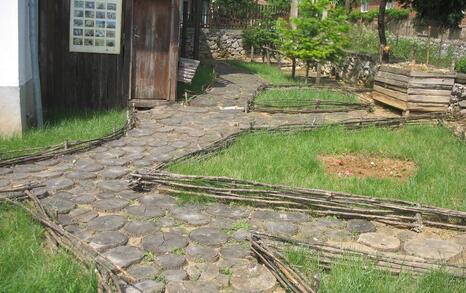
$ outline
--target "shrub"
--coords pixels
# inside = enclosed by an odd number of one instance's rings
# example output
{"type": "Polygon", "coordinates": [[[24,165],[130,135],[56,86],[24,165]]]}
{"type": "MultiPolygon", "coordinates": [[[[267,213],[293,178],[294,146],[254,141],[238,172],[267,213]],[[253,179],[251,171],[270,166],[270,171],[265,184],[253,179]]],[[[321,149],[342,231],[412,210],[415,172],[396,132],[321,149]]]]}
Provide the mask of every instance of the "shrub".
{"type": "MultiPolygon", "coordinates": [[[[379,15],[379,9],[375,9],[368,12],[366,12],[354,11],[349,14],[348,19],[353,22],[361,21],[364,22],[371,22],[375,20],[379,15]]],[[[386,10],[386,19],[389,20],[400,20],[408,18],[410,14],[410,10],[408,9],[391,8],[386,10]]]]}
{"type": "Polygon", "coordinates": [[[464,57],[459,60],[458,61],[456,65],[456,71],[460,73],[465,73],[466,75],[466,57],[464,57]]]}
{"type": "Polygon", "coordinates": [[[379,14],[379,10],[377,9],[373,9],[375,10],[370,10],[369,12],[365,12],[355,11],[352,12],[348,15],[348,19],[353,22],[361,21],[364,22],[370,22],[377,18],[379,14]]]}
{"type": "Polygon", "coordinates": [[[411,11],[408,9],[390,8],[392,9],[387,9],[386,12],[387,18],[391,20],[398,20],[407,19],[409,16],[411,11]]]}

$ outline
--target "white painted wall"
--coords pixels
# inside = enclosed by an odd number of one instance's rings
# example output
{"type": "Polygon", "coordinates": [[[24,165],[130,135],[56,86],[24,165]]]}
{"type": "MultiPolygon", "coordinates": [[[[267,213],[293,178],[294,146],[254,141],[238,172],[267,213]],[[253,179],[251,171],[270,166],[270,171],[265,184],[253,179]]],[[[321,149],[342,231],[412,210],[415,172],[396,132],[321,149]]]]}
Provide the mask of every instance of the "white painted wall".
{"type": "Polygon", "coordinates": [[[34,104],[32,86],[32,74],[31,57],[29,35],[29,0],[0,0],[0,136],[20,134],[27,128],[29,117],[33,117],[34,111],[34,104]]]}
{"type": "MultiPolygon", "coordinates": [[[[0,0],[0,86],[19,86],[19,11],[19,5],[18,0],[0,0]]],[[[23,2],[27,0],[19,0],[23,2]]]]}

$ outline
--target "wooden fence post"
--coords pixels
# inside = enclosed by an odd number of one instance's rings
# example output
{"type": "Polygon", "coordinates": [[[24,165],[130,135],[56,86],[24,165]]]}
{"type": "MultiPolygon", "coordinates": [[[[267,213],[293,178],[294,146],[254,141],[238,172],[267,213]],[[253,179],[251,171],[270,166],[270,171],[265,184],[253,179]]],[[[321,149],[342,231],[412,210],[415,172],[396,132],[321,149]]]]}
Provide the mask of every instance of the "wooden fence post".
{"type": "Polygon", "coordinates": [[[432,31],[432,27],[430,25],[428,28],[428,39],[427,46],[426,61],[426,65],[429,65],[430,57],[431,38],[432,31]]]}

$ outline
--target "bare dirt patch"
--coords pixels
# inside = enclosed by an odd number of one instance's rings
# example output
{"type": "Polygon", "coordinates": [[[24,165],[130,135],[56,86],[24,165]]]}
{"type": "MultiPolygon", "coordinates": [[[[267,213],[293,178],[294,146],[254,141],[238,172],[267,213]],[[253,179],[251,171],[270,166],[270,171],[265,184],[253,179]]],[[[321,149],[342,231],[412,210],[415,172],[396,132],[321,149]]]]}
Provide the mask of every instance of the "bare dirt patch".
{"type": "Polygon", "coordinates": [[[327,173],[334,174],[340,177],[349,177],[370,178],[368,177],[383,179],[396,179],[404,181],[413,175],[416,169],[416,166],[414,162],[381,157],[371,156],[357,154],[355,155],[331,155],[319,156],[319,160],[324,164],[327,173]]]}

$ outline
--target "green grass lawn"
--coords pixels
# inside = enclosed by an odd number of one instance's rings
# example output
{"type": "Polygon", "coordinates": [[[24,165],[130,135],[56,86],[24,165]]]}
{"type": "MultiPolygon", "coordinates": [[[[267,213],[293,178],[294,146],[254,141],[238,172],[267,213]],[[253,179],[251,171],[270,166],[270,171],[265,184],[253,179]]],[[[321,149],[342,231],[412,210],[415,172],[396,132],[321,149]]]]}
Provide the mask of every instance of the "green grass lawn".
{"type": "Polygon", "coordinates": [[[210,84],[215,77],[215,73],[213,67],[209,64],[205,64],[201,63],[199,66],[191,84],[187,84],[181,83],[178,84],[178,94],[180,99],[184,98],[184,93],[186,92],[190,95],[203,93],[208,85],[210,84]]]}
{"type": "Polygon", "coordinates": [[[285,257],[290,264],[301,273],[306,279],[311,280],[317,271],[320,273],[321,279],[319,292],[330,293],[350,292],[365,293],[387,292],[394,293],[402,292],[437,293],[457,293],[464,292],[466,288],[466,281],[463,279],[459,279],[440,271],[432,272],[418,277],[414,277],[407,273],[403,273],[398,276],[393,275],[380,270],[364,260],[351,258],[345,259],[333,265],[329,271],[322,271],[318,266],[318,260],[314,257],[310,256],[308,252],[300,248],[290,248],[285,251],[285,257]]]}
{"type": "Polygon", "coordinates": [[[230,147],[204,160],[193,160],[170,166],[170,171],[186,174],[196,174],[216,176],[225,176],[271,183],[348,192],[370,196],[395,198],[466,211],[466,148],[464,142],[456,138],[446,128],[430,126],[407,126],[393,131],[382,128],[371,128],[353,131],[349,131],[339,127],[327,127],[315,131],[286,134],[257,133],[242,136],[230,147]],[[415,173],[405,181],[393,179],[342,177],[326,173],[318,155],[363,154],[413,161],[416,165],[415,173]]]}
{"type": "MultiPolygon", "coordinates": [[[[430,126],[407,126],[400,129],[393,130],[373,128],[351,131],[338,127],[327,127],[311,132],[303,132],[288,134],[257,133],[244,135],[230,147],[213,156],[204,159],[181,162],[169,167],[169,171],[187,174],[218,176],[226,176],[272,183],[344,191],[373,196],[406,199],[466,211],[466,148],[464,143],[455,137],[446,128],[430,126]],[[323,154],[355,154],[353,153],[384,156],[397,159],[414,161],[418,165],[415,173],[408,181],[400,181],[396,179],[377,179],[371,178],[361,179],[325,174],[324,169],[317,156],[323,154]]],[[[310,279],[315,272],[320,271],[321,277],[321,287],[319,292],[349,292],[354,293],[397,292],[459,292],[466,292],[466,281],[455,278],[443,272],[434,272],[415,277],[405,272],[398,276],[379,270],[366,261],[350,259],[334,264],[329,271],[318,270],[318,258],[295,249],[285,252],[285,257],[310,279]]],[[[199,197],[199,203],[204,202],[199,197]]]]}
{"type": "MultiPolygon", "coordinates": [[[[254,103],[259,106],[266,106],[282,108],[299,107],[304,107],[310,105],[311,102],[319,100],[324,101],[330,101],[354,103],[358,102],[358,98],[352,94],[346,94],[341,92],[328,89],[322,89],[316,88],[312,89],[302,88],[300,89],[292,88],[290,89],[269,89],[260,93],[255,99],[254,103]]],[[[329,106],[333,108],[336,106],[329,106]]]]}
{"type": "Polygon", "coordinates": [[[94,273],[77,262],[73,258],[63,251],[52,253],[44,248],[43,243],[44,229],[21,210],[7,205],[0,205],[0,292],[4,293],[39,292],[59,293],[70,292],[97,292],[97,281],[94,273]]]}
{"type": "Polygon", "coordinates": [[[236,60],[231,60],[227,62],[231,65],[254,74],[256,74],[270,83],[275,85],[284,84],[297,84],[301,83],[297,80],[293,80],[290,75],[285,74],[282,70],[275,65],[271,65],[263,63],[251,62],[247,62],[236,60]]]}
{"type": "Polygon", "coordinates": [[[122,127],[126,122],[126,111],[118,111],[114,110],[108,111],[86,111],[55,111],[46,115],[45,120],[45,127],[41,129],[32,129],[27,131],[21,136],[17,136],[9,138],[4,138],[0,137],[0,159],[5,159],[35,152],[29,149],[41,148],[62,143],[66,140],[72,141],[83,140],[87,140],[101,137],[112,133],[113,127],[118,128],[122,127]]]}

